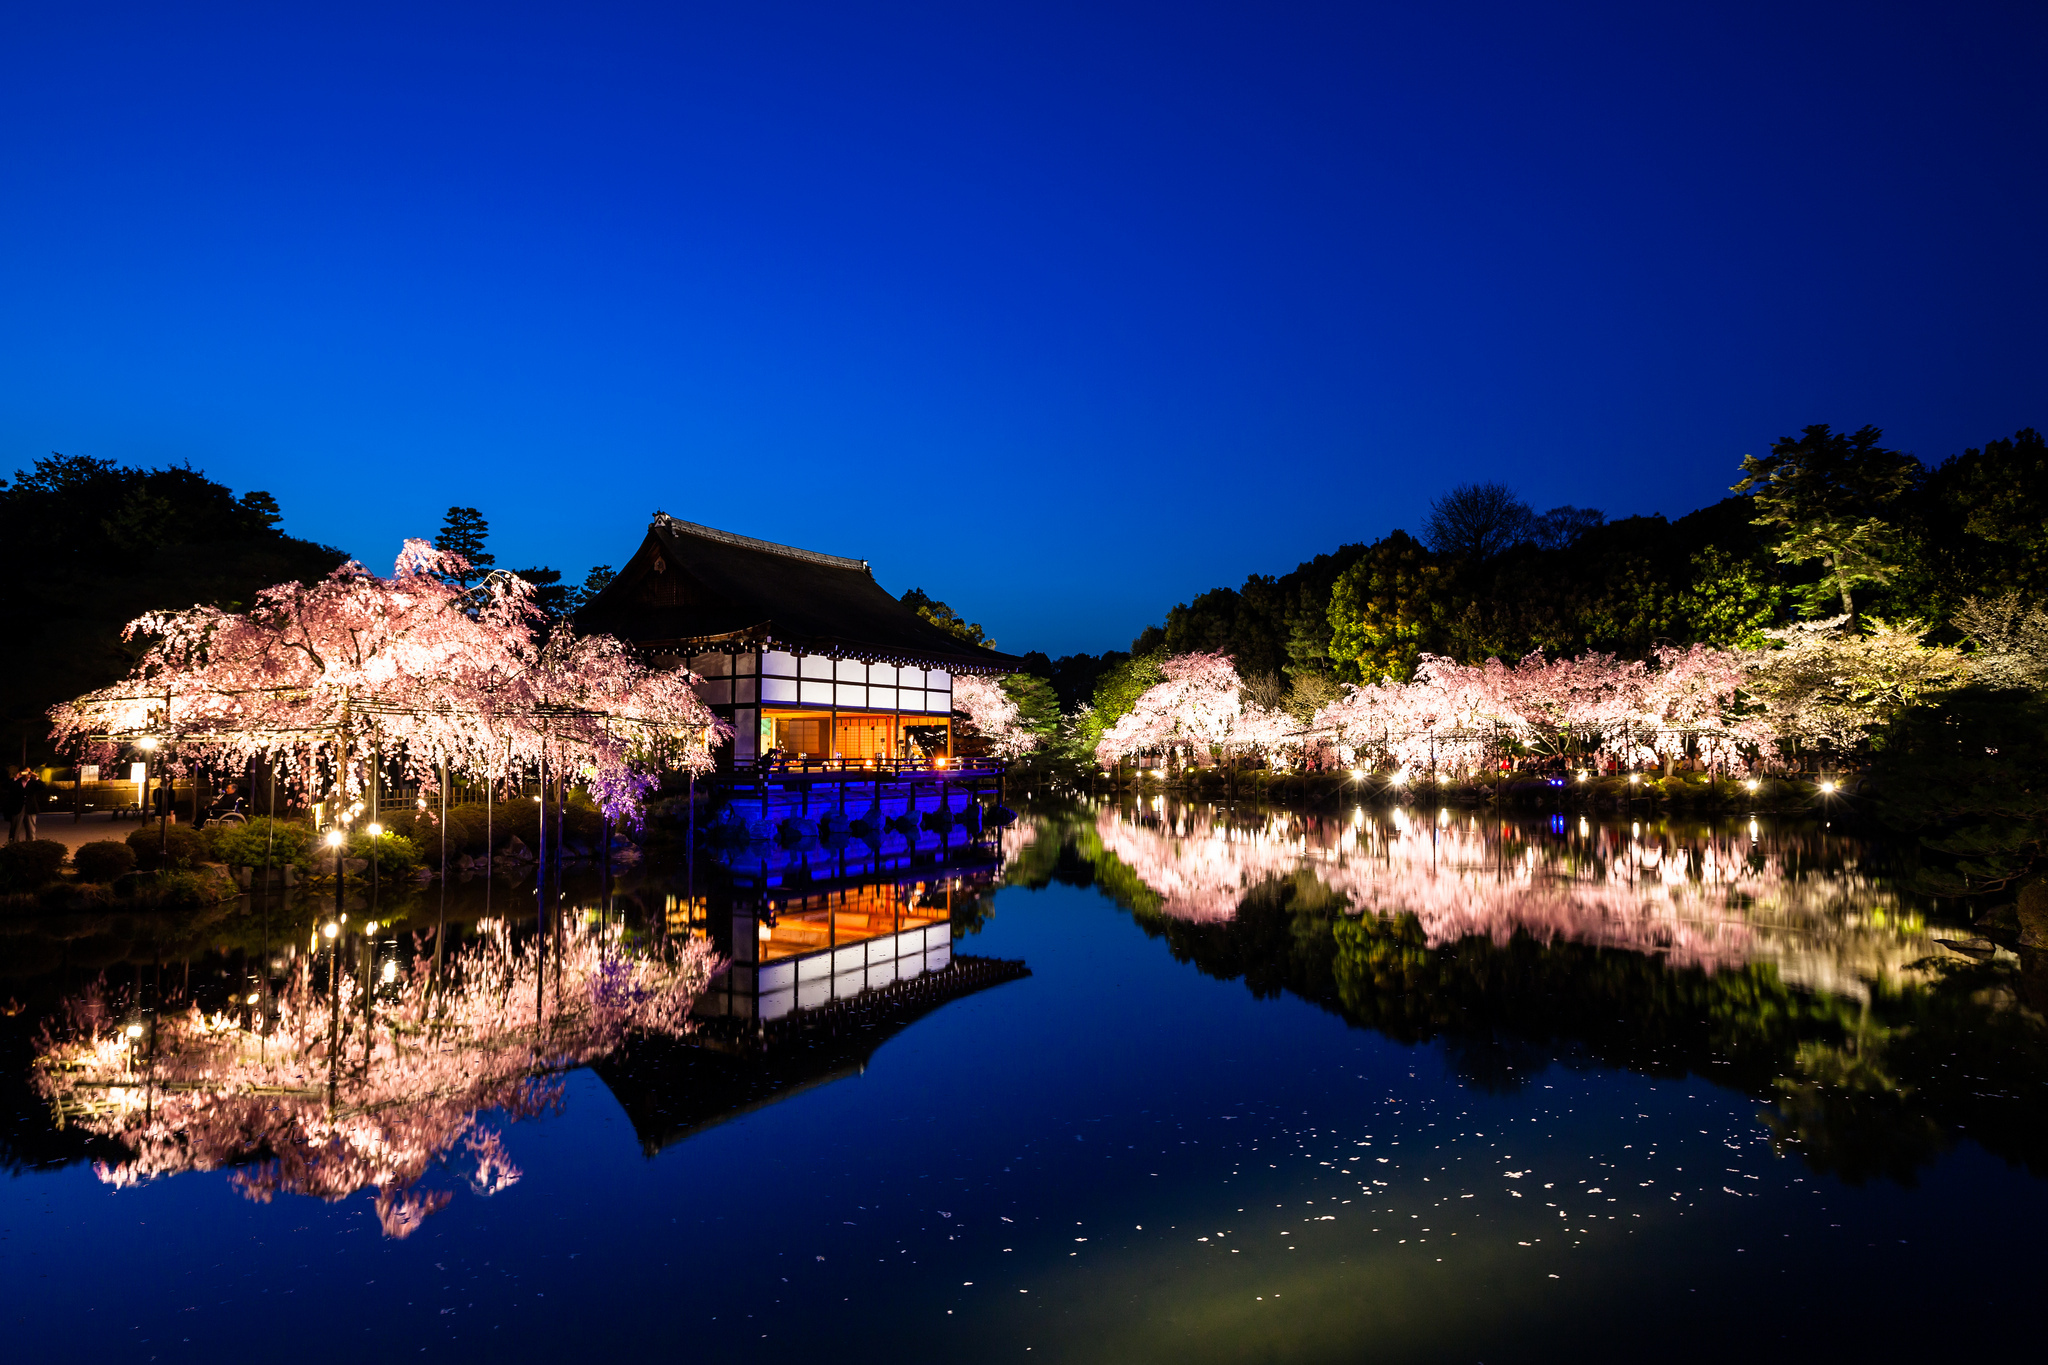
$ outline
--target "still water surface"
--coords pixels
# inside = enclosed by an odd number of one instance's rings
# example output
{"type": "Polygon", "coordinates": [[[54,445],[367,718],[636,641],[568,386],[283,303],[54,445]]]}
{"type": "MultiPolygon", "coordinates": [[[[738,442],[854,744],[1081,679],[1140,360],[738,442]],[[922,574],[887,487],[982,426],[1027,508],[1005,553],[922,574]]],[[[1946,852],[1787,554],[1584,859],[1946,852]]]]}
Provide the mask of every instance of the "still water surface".
{"type": "MultiPolygon", "coordinates": [[[[330,913],[319,903],[244,907],[145,950],[146,925],[16,926],[0,942],[9,1108],[0,1249],[9,1358],[221,1360],[259,1349],[321,1360],[553,1358],[591,1352],[791,1359],[1521,1360],[1974,1350],[2024,1339],[2047,1257],[2048,1075],[2042,971],[1897,890],[1878,851],[1818,828],[1529,822],[1395,809],[1311,817],[1147,806],[1043,810],[1002,835],[999,868],[983,854],[849,873],[829,855],[728,856],[729,875],[646,876],[612,896],[571,886],[570,902],[634,941],[691,928],[762,975],[750,986],[723,979],[699,1046],[644,1043],[568,1071],[531,1114],[485,1115],[503,1150],[495,1179],[476,1180],[461,1146],[434,1153],[416,1220],[394,1219],[369,1185],[325,1199],[250,1177],[266,1156],[124,1183],[130,1153],[53,1118],[33,1080],[40,1029],[104,969],[110,990],[192,964],[193,994],[240,992],[255,961],[330,913]],[[872,962],[780,1005],[770,967],[819,945],[872,962]],[[951,923],[951,949],[894,946],[929,923],[951,923]],[[782,1018],[759,1038],[758,1015],[839,996],[842,1003],[782,1018]]],[[[455,923],[484,911],[474,885],[456,892],[455,923]]],[[[426,903],[385,912],[425,923],[426,903]]]]}

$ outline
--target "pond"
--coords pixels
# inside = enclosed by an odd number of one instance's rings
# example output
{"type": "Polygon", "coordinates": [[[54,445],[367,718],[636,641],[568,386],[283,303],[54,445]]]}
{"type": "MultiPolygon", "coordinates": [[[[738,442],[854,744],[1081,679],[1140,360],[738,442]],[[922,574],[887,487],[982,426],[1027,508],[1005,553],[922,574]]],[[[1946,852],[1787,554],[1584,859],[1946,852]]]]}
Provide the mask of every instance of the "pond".
{"type": "Polygon", "coordinates": [[[10,1356],[194,1360],[278,1350],[321,1361],[726,1353],[758,1359],[1459,1360],[1951,1353],[2028,1341],[2048,1217],[2048,971],[1905,891],[1887,852],[1819,825],[1622,823],[1388,807],[1306,814],[1146,803],[1041,807],[1003,831],[895,832],[879,845],[752,845],[674,872],[571,876],[543,935],[530,874],[342,904],[315,888],[161,921],[115,915],[5,924],[0,939],[8,1165],[0,1233],[10,1356]],[[695,997],[687,1034],[671,1006],[695,997]]]}

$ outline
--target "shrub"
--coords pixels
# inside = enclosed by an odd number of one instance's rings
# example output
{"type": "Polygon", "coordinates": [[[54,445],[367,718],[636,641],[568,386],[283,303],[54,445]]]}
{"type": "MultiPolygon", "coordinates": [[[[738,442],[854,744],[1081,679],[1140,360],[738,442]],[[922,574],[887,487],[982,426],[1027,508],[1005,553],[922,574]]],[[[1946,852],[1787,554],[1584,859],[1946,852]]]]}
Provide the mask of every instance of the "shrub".
{"type": "Polygon", "coordinates": [[[409,877],[422,866],[421,853],[416,844],[404,835],[387,832],[373,840],[367,833],[358,832],[351,837],[348,848],[348,857],[370,860],[374,844],[377,870],[380,878],[409,877]]]}
{"type": "Polygon", "coordinates": [[[149,822],[127,836],[126,843],[136,854],[140,865],[146,868],[188,868],[207,859],[209,841],[201,833],[183,825],[174,825],[162,830],[155,822],[149,822]],[[168,852],[167,860],[161,853],[165,848],[168,852]]]}
{"type": "Polygon", "coordinates": [[[74,866],[81,881],[92,883],[109,883],[135,868],[137,861],[136,851],[124,842],[107,840],[87,843],[80,847],[73,856],[74,866]]]}
{"type": "Polygon", "coordinates": [[[306,866],[317,835],[310,824],[303,821],[257,817],[241,825],[217,825],[210,830],[214,860],[232,866],[264,867],[267,853],[271,867],[281,867],[288,863],[306,866]]]}
{"type": "MultiPolygon", "coordinates": [[[[540,807],[530,796],[495,803],[488,811],[482,802],[451,806],[448,812],[447,852],[451,865],[463,852],[480,857],[491,847],[501,849],[516,835],[529,849],[537,845],[540,807]]],[[[442,852],[438,805],[428,810],[404,809],[388,811],[380,818],[388,832],[411,839],[423,864],[437,867],[442,852]]],[[[572,798],[564,818],[568,843],[595,847],[599,840],[603,821],[595,806],[579,798],[572,798]]],[[[555,806],[548,806],[549,832],[552,840],[555,806]]]]}
{"type": "Polygon", "coordinates": [[[57,879],[68,852],[66,846],[59,841],[38,839],[0,845],[0,891],[9,892],[33,891],[57,879]]]}

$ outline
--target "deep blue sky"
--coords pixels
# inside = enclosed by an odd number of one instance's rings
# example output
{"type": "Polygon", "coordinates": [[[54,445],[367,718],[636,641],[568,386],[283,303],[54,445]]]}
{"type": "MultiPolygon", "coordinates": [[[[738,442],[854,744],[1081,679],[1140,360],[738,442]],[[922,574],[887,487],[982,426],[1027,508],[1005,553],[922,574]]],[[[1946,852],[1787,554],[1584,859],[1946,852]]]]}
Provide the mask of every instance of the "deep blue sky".
{"type": "Polygon", "coordinates": [[[1874,424],[1928,458],[2048,419],[2046,10],[2038,5],[1460,5],[940,4],[178,5],[8,5],[0,31],[0,469],[58,450],[150,464],[188,460],[235,487],[275,491],[291,529],[382,564],[456,501],[485,510],[502,561],[583,569],[630,554],[651,510],[871,560],[885,587],[925,586],[1021,651],[1114,648],[1192,593],[1419,520],[1430,498],[1461,479],[1502,478],[1534,502],[1677,514],[1722,495],[1740,456],[1805,423],[1874,424]]]}

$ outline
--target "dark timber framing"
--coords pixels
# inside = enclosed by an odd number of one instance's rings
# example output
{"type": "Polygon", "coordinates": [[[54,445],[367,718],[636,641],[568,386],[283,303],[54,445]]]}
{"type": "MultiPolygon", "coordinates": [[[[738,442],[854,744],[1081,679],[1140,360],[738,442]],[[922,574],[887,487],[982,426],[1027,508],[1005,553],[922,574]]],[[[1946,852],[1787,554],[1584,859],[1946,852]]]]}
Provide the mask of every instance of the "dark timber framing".
{"type": "Polygon", "coordinates": [[[795,755],[824,767],[896,767],[917,756],[906,731],[921,726],[945,732],[940,755],[952,758],[952,678],[963,675],[1000,675],[1018,670],[1016,657],[966,643],[920,617],[875,583],[866,561],[781,545],[686,522],[657,512],[638,550],[609,585],[577,614],[578,629],[614,635],[637,646],[658,665],[667,659],[700,675],[697,691],[714,712],[735,725],[735,741],[719,751],[720,770],[751,769],[774,736],[790,721],[812,716],[824,722],[820,747],[795,755]]]}

